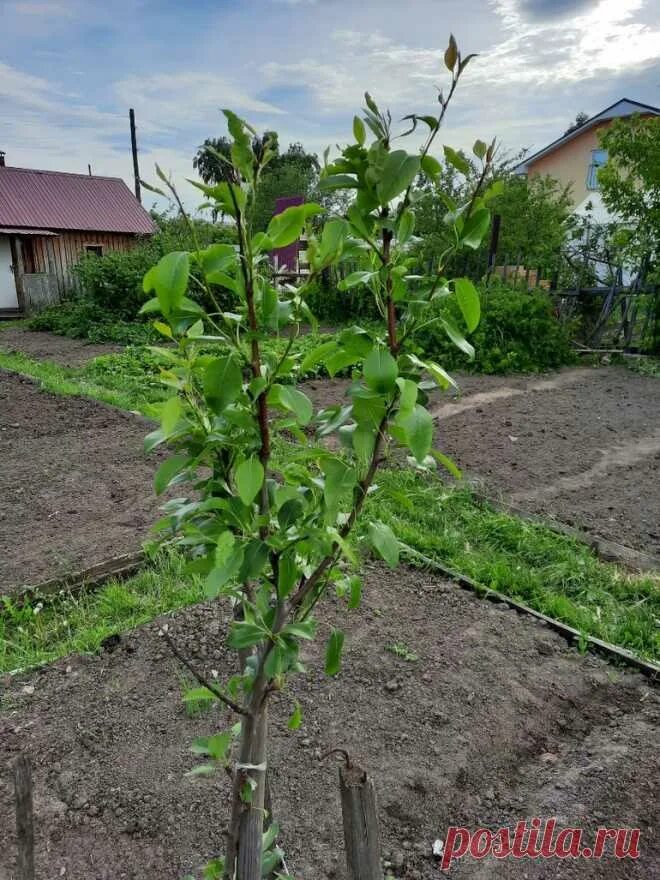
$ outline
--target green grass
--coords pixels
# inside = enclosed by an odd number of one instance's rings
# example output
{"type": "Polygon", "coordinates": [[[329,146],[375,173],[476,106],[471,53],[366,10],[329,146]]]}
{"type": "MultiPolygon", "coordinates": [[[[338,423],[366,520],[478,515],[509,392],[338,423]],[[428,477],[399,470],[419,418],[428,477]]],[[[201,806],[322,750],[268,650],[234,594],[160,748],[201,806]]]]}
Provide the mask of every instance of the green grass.
{"type": "Polygon", "coordinates": [[[148,413],[149,405],[168,396],[153,376],[144,368],[137,369],[135,356],[126,353],[102,356],[79,368],[67,367],[48,361],[37,361],[19,353],[2,352],[0,336],[0,368],[27,376],[37,381],[43,389],[55,394],[93,398],[126,410],[148,413]]]}
{"type": "Polygon", "coordinates": [[[411,564],[424,566],[424,560],[418,554],[468,576],[487,588],[499,591],[588,634],[629,649],[646,658],[660,658],[660,631],[656,623],[660,615],[660,591],[657,579],[651,576],[630,575],[613,565],[601,562],[587,546],[552,530],[495,510],[465,489],[448,488],[438,479],[397,469],[379,474],[380,491],[371,496],[365,510],[365,519],[380,519],[391,527],[400,540],[413,550],[406,556],[411,564]]]}
{"type": "Polygon", "coordinates": [[[161,556],[137,575],[126,581],[111,580],[97,590],[84,592],[74,596],[67,592],[18,604],[6,598],[0,600],[0,672],[32,667],[74,653],[95,652],[108,636],[134,628],[160,615],[202,601],[203,593],[201,583],[183,572],[183,560],[174,554],[161,556]]]}
{"type": "MultiPolygon", "coordinates": [[[[20,353],[12,353],[2,350],[2,339],[0,334],[0,368],[27,376],[38,381],[42,388],[54,394],[81,396],[102,401],[126,410],[135,411],[152,416],[151,405],[165,399],[171,393],[158,380],[159,369],[157,359],[146,346],[130,346],[120,353],[99,356],[80,367],[66,367],[50,361],[38,361],[20,353]]],[[[292,352],[302,357],[324,340],[322,335],[308,334],[295,340],[292,352]]],[[[284,337],[271,340],[263,347],[266,353],[281,358],[288,342],[284,337]]]]}

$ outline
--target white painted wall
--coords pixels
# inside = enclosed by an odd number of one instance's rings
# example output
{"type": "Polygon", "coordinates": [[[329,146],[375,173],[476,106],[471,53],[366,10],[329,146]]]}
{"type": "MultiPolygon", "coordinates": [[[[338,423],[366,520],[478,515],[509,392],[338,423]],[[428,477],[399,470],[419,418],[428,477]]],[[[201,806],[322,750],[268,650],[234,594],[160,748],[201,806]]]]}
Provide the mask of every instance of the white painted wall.
{"type": "Polygon", "coordinates": [[[14,275],[12,271],[12,260],[9,236],[0,234],[0,309],[14,309],[18,307],[18,302],[14,275]]]}

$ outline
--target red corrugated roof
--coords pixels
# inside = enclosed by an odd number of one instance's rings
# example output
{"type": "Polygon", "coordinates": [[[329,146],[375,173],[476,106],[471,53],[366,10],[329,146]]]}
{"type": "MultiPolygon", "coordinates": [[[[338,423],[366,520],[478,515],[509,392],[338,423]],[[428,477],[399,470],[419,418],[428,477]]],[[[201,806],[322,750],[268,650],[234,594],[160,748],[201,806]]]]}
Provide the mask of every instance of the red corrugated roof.
{"type": "Polygon", "coordinates": [[[151,218],[122,180],[117,178],[18,168],[7,166],[0,168],[0,227],[36,227],[48,229],[145,234],[151,234],[155,229],[151,218]]]}

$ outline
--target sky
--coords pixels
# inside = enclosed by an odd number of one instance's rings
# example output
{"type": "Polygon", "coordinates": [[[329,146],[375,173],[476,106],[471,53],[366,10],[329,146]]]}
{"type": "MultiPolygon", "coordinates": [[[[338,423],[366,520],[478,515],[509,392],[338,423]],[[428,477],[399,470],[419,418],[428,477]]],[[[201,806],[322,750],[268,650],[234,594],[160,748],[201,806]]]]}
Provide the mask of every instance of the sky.
{"type": "Polygon", "coordinates": [[[437,112],[437,90],[448,84],[442,58],[451,31],[464,55],[479,53],[468,67],[449,110],[441,143],[468,149],[475,139],[498,139],[505,150],[538,149],[564,132],[580,110],[592,115],[623,97],[660,106],[660,2],[651,0],[288,0],[0,0],[0,146],[9,165],[86,173],[88,162],[96,174],[119,176],[132,186],[128,109],[136,108],[141,176],[153,182],[155,161],[178,181],[191,208],[196,198],[184,179],[194,175],[191,159],[203,138],[227,131],[219,108],[230,107],[259,130],[278,130],[282,146],[296,140],[320,155],[326,146],[346,143],[366,89],[384,106],[389,106],[395,119],[412,112],[437,112]]]}

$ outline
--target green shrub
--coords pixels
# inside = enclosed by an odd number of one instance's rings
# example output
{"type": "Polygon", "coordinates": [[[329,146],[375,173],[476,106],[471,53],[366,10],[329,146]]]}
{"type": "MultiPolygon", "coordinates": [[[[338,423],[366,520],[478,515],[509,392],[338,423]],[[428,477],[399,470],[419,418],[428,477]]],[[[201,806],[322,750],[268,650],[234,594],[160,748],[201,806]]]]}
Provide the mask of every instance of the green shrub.
{"type": "Polygon", "coordinates": [[[320,281],[312,285],[306,298],[308,304],[312,312],[319,321],[332,324],[340,324],[359,319],[376,319],[378,315],[372,292],[364,285],[356,286],[347,291],[338,291],[337,286],[338,280],[328,272],[323,274],[320,281]]]}
{"type": "MultiPolygon", "coordinates": [[[[559,321],[555,315],[550,297],[543,291],[524,291],[496,286],[481,290],[481,322],[469,338],[476,351],[475,361],[470,361],[466,355],[455,348],[438,321],[421,330],[415,340],[423,354],[451,370],[461,369],[484,373],[535,372],[556,368],[574,362],[575,357],[570,344],[572,327],[559,321]]],[[[460,323],[460,314],[454,297],[440,301],[439,310],[453,320],[454,324],[460,323]]]]}
{"type": "Polygon", "coordinates": [[[157,242],[147,242],[128,251],[111,251],[100,257],[92,254],[84,256],[75,267],[74,271],[83,297],[117,318],[131,320],[136,318],[145,298],[142,288],[142,278],[149,268],[157,262],[160,256],[157,242]]]}
{"type": "Polygon", "coordinates": [[[156,340],[158,335],[149,324],[132,322],[122,320],[93,301],[83,297],[69,299],[44,309],[29,320],[28,325],[30,330],[49,331],[76,339],[84,339],[96,343],[110,342],[122,344],[140,344],[156,340]]]}

